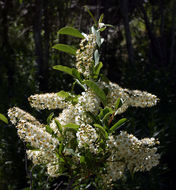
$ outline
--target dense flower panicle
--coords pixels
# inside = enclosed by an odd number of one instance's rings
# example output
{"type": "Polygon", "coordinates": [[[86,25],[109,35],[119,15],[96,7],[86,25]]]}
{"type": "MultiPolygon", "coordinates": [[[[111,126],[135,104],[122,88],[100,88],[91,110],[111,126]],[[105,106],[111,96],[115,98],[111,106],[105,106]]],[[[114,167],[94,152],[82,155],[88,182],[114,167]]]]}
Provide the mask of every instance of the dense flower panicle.
{"type": "Polygon", "coordinates": [[[117,148],[117,154],[119,159],[125,159],[125,161],[129,170],[134,172],[139,171],[148,171],[153,167],[157,165],[158,165],[160,156],[157,152],[157,148],[152,146],[158,144],[158,140],[157,142],[154,138],[148,139],[150,138],[145,138],[141,140],[137,139],[136,137],[131,134],[129,134],[125,131],[121,131],[121,133],[117,136],[116,140],[117,148]]]}
{"type": "Polygon", "coordinates": [[[74,106],[70,104],[66,109],[62,109],[64,110],[59,114],[59,118],[58,116],[57,119],[61,125],[65,125],[69,123],[74,123],[75,121],[75,110],[74,106]]]}
{"type": "Polygon", "coordinates": [[[48,93],[44,94],[39,94],[33,95],[28,98],[28,100],[30,103],[31,107],[33,107],[41,110],[46,109],[58,109],[58,108],[62,109],[67,107],[67,103],[64,98],[60,97],[57,93],[48,93]]]}
{"type": "Polygon", "coordinates": [[[87,40],[86,38],[81,41],[80,45],[80,49],[77,50],[76,54],[76,58],[77,64],[76,62],[76,67],[80,73],[84,73],[82,74],[87,77],[88,76],[91,74],[91,70],[94,62],[93,59],[93,55],[96,45],[96,38],[93,34],[89,34],[87,37],[87,40]]]}
{"type": "Polygon", "coordinates": [[[60,175],[59,170],[59,166],[57,162],[55,163],[48,163],[47,166],[47,172],[49,176],[54,177],[58,177],[60,175]]]}
{"type": "Polygon", "coordinates": [[[159,100],[156,96],[144,91],[143,92],[138,90],[133,90],[132,89],[130,98],[129,103],[131,106],[140,107],[150,107],[156,105],[159,100]]]}
{"type": "Polygon", "coordinates": [[[12,107],[14,108],[10,108],[8,111],[8,117],[9,117],[11,122],[13,122],[11,123],[15,125],[21,120],[26,121],[36,125],[39,127],[45,127],[41,124],[40,123],[40,122],[36,120],[36,118],[31,115],[23,110],[17,107],[12,107]]]}
{"type": "Polygon", "coordinates": [[[54,138],[47,132],[46,132],[44,128],[39,128],[39,127],[35,125],[30,123],[23,120],[20,120],[20,121],[16,127],[18,131],[17,131],[20,138],[26,142],[30,143],[32,147],[39,148],[39,149],[51,152],[54,151],[54,150],[59,143],[59,141],[55,138],[54,138]]]}
{"type": "Polygon", "coordinates": [[[58,128],[55,120],[57,120],[59,123],[59,119],[60,118],[56,117],[50,122],[50,127],[57,136],[60,137],[61,136],[60,132],[58,128]]]}
{"type": "Polygon", "coordinates": [[[100,108],[100,102],[99,98],[91,91],[89,90],[85,92],[82,92],[82,95],[78,98],[78,102],[75,106],[75,123],[79,125],[84,124],[84,123],[88,124],[92,122],[91,118],[85,113],[87,112],[91,112],[91,113],[96,115],[98,112],[100,108]]]}
{"type": "Polygon", "coordinates": [[[159,100],[156,96],[144,91],[134,90],[124,89],[122,88],[117,84],[110,82],[108,84],[104,82],[100,82],[102,83],[97,83],[99,84],[101,88],[108,88],[109,91],[107,97],[108,106],[114,108],[115,108],[115,104],[118,98],[121,98],[122,104],[122,106],[117,110],[117,114],[120,114],[126,111],[129,106],[138,107],[142,107],[142,108],[146,107],[150,107],[156,105],[159,100]]]}
{"type": "Polygon", "coordinates": [[[57,158],[54,152],[50,152],[41,150],[28,150],[26,151],[28,158],[28,159],[32,160],[32,161],[34,165],[45,164],[57,162],[58,159],[57,158]]]}
{"type": "Polygon", "coordinates": [[[96,142],[98,138],[98,136],[95,129],[90,125],[89,124],[85,125],[82,124],[78,130],[76,134],[78,142],[78,147],[80,148],[84,148],[90,150],[90,152],[95,153],[95,155],[98,151],[99,144],[96,142]]]}

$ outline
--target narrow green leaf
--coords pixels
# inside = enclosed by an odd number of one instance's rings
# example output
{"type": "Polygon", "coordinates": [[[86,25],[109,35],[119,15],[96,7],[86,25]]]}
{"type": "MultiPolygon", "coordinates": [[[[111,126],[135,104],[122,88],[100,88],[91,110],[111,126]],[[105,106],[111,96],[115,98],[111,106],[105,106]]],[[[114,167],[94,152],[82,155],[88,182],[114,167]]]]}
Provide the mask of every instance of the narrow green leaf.
{"type": "Polygon", "coordinates": [[[105,108],[101,110],[98,116],[100,119],[103,119],[106,114],[108,113],[112,113],[112,109],[111,108],[106,106],[105,108]]]}
{"type": "Polygon", "coordinates": [[[55,65],[54,67],[53,65],[53,69],[57,70],[62,71],[72,76],[73,76],[72,73],[72,68],[70,68],[66,66],[59,65],[55,65]]]}
{"type": "Polygon", "coordinates": [[[98,22],[101,23],[102,23],[104,16],[104,14],[101,14],[101,15],[98,22]]]}
{"type": "Polygon", "coordinates": [[[93,125],[101,131],[101,133],[106,140],[108,138],[108,134],[104,128],[100,125],[99,124],[95,124],[93,125]]]}
{"type": "Polygon", "coordinates": [[[86,10],[89,14],[93,20],[95,25],[97,26],[97,22],[90,10],[89,10],[87,6],[84,6],[86,10]]]}
{"type": "Polygon", "coordinates": [[[46,130],[49,134],[53,135],[54,133],[52,129],[51,129],[49,125],[46,125],[46,130]]]}
{"type": "Polygon", "coordinates": [[[73,68],[72,69],[72,75],[81,82],[82,80],[81,75],[78,71],[77,69],[73,68]]]}
{"type": "Polygon", "coordinates": [[[58,34],[68,35],[80,38],[84,38],[84,36],[79,32],[80,31],[72,27],[67,26],[62,28],[58,31],[58,34]]]}
{"type": "Polygon", "coordinates": [[[107,27],[103,27],[98,30],[101,31],[101,32],[105,30],[106,28],[107,27]]]}
{"type": "Polygon", "coordinates": [[[63,126],[65,128],[69,128],[73,129],[77,131],[79,127],[79,125],[72,123],[70,123],[63,126]]]}
{"type": "Polygon", "coordinates": [[[117,110],[120,106],[121,108],[122,103],[120,98],[118,98],[115,104],[115,110],[117,110]]]}
{"type": "MultiPolygon", "coordinates": [[[[59,154],[61,155],[64,148],[63,143],[60,143],[59,148],[59,154]]],[[[60,156],[59,157],[60,159],[60,156]]]]}
{"type": "Polygon", "coordinates": [[[103,64],[104,63],[100,62],[94,67],[94,72],[95,78],[98,78],[100,71],[103,66],[103,64]]]}
{"type": "Polygon", "coordinates": [[[55,122],[60,133],[62,134],[62,127],[58,120],[56,119],[55,118],[55,122]]]}
{"type": "Polygon", "coordinates": [[[69,54],[76,55],[76,49],[69,45],[63,44],[57,44],[53,46],[53,48],[58,50],[69,54]]]}
{"type": "Polygon", "coordinates": [[[112,114],[110,111],[109,113],[108,113],[104,116],[102,120],[103,122],[107,121],[112,114]]]}
{"type": "Polygon", "coordinates": [[[127,120],[126,118],[123,118],[121,119],[110,128],[110,129],[111,134],[113,132],[122,126],[127,120]]]}
{"type": "Polygon", "coordinates": [[[54,115],[54,113],[52,113],[48,116],[47,121],[48,126],[49,125],[54,115]]]}
{"type": "Polygon", "coordinates": [[[97,66],[99,62],[99,58],[100,58],[98,50],[96,49],[94,53],[95,66],[97,66]]]}
{"type": "Polygon", "coordinates": [[[8,124],[8,119],[2,114],[0,114],[0,120],[7,124],[8,124]]]}
{"type": "Polygon", "coordinates": [[[92,89],[95,93],[101,100],[104,105],[104,107],[107,103],[106,95],[105,94],[103,90],[99,88],[97,84],[94,82],[89,80],[85,80],[84,83],[92,89]]]}

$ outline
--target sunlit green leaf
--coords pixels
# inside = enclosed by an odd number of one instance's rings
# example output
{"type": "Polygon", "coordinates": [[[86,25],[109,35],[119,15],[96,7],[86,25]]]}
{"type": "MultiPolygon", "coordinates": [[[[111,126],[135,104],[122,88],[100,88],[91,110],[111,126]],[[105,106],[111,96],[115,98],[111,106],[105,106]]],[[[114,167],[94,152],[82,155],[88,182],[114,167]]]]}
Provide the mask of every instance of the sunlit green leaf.
{"type": "Polygon", "coordinates": [[[95,66],[94,71],[95,78],[97,78],[99,75],[100,71],[103,66],[103,64],[104,63],[100,62],[95,66]]]}
{"type": "Polygon", "coordinates": [[[80,38],[84,38],[84,36],[79,32],[80,31],[72,27],[67,26],[62,28],[58,31],[58,34],[61,34],[68,35],[80,38]]]}
{"type": "Polygon", "coordinates": [[[78,130],[79,127],[80,126],[73,123],[70,123],[63,126],[65,128],[70,128],[76,130],[78,130]]]}
{"type": "Polygon", "coordinates": [[[55,118],[55,122],[60,133],[62,134],[62,127],[58,120],[56,119],[55,118]]]}
{"type": "Polygon", "coordinates": [[[66,92],[63,90],[62,90],[58,92],[57,95],[62,98],[68,98],[70,95],[70,93],[66,92]]]}
{"type": "Polygon", "coordinates": [[[70,68],[66,66],[59,65],[55,65],[54,67],[53,65],[53,69],[65,72],[66,73],[73,76],[72,73],[72,68],[70,68]]]}
{"type": "Polygon", "coordinates": [[[108,138],[108,134],[104,128],[103,126],[102,128],[102,126],[98,124],[94,124],[95,127],[99,129],[104,138],[108,138]]]}
{"type": "Polygon", "coordinates": [[[86,157],[82,156],[80,158],[80,163],[85,163],[85,158],[86,157]]]}
{"type": "Polygon", "coordinates": [[[101,15],[98,22],[101,23],[102,23],[104,16],[104,14],[101,14],[101,15]]]}
{"type": "Polygon", "coordinates": [[[8,119],[2,114],[0,114],[0,120],[7,124],[8,124],[8,119]]]}
{"type": "Polygon", "coordinates": [[[69,45],[63,44],[57,44],[53,46],[53,48],[58,50],[69,54],[76,55],[76,49],[73,47],[69,45]]]}
{"type": "Polygon", "coordinates": [[[115,104],[115,110],[117,110],[120,106],[121,108],[122,103],[120,98],[118,98],[115,104]]]}
{"type": "Polygon", "coordinates": [[[121,119],[110,128],[110,129],[111,134],[113,132],[122,126],[127,120],[126,118],[123,118],[121,119]]]}
{"type": "Polygon", "coordinates": [[[103,90],[99,88],[97,84],[94,82],[89,80],[85,80],[84,83],[92,89],[95,93],[101,100],[104,105],[108,104],[107,103],[106,95],[105,94],[103,90]]]}
{"type": "Polygon", "coordinates": [[[54,113],[52,113],[48,116],[47,121],[47,122],[49,125],[54,115],[54,113]]]}

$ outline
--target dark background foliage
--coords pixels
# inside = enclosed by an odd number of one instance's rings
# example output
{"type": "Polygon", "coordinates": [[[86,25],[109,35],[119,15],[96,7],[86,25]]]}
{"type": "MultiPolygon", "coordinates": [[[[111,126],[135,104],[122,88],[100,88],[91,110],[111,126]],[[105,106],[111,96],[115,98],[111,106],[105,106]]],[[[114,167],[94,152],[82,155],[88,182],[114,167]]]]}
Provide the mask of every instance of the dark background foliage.
{"type": "MultiPolygon", "coordinates": [[[[90,17],[84,9],[84,5],[88,5],[89,8],[97,18],[103,13],[105,14],[104,22],[115,26],[115,28],[110,28],[104,32],[105,43],[102,48],[101,55],[101,59],[104,64],[103,72],[107,74],[111,81],[115,82],[124,87],[131,89],[145,90],[160,97],[160,101],[158,105],[150,109],[129,108],[124,115],[130,120],[129,124],[123,128],[134,134],[139,138],[156,136],[160,141],[159,151],[161,155],[160,165],[145,173],[137,173],[133,178],[128,174],[125,180],[116,182],[115,189],[130,190],[137,189],[146,190],[172,190],[176,189],[176,154],[175,150],[176,144],[176,73],[176,38],[175,34],[176,26],[176,0],[93,0],[0,0],[0,112],[6,115],[7,109],[13,106],[18,106],[23,109],[30,112],[43,122],[46,122],[46,117],[51,112],[47,111],[38,112],[30,108],[27,98],[32,94],[48,92],[56,92],[62,89],[66,90],[70,90],[70,85],[72,78],[60,72],[52,70],[52,66],[58,64],[74,66],[74,58],[68,55],[53,50],[52,46],[58,42],[78,45],[79,41],[66,36],[58,37],[57,32],[60,28],[67,25],[73,26],[86,33],[92,21],[90,17]]],[[[43,168],[37,167],[33,168],[30,162],[25,159],[25,147],[17,136],[15,127],[10,124],[6,125],[0,122],[0,190],[17,190],[26,189],[33,184],[33,189],[54,189],[60,181],[65,179],[60,178],[53,180],[47,177],[43,168]]]]}

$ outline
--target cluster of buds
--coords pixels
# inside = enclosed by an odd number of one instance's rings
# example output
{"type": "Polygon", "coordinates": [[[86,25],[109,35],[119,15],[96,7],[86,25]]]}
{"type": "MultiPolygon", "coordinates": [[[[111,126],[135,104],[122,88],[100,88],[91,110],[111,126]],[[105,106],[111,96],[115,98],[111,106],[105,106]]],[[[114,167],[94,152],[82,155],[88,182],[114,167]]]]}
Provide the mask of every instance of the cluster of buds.
{"type": "Polygon", "coordinates": [[[76,67],[80,73],[81,73],[86,77],[88,77],[91,73],[92,68],[94,64],[93,56],[94,50],[95,52],[96,43],[96,39],[95,35],[91,34],[87,36],[87,38],[82,40],[80,44],[80,49],[77,50],[76,55],[76,67]]]}

